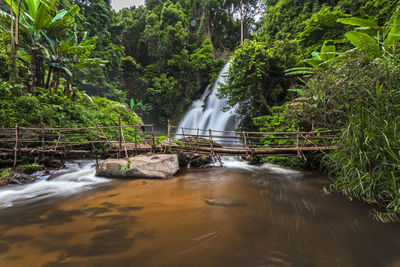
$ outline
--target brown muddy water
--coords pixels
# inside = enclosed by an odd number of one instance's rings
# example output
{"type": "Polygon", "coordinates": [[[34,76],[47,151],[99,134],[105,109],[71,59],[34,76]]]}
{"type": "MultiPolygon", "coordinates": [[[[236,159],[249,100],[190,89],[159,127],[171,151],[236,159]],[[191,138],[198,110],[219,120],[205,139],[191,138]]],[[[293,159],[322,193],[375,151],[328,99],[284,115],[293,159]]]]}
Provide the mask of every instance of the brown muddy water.
{"type": "Polygon", "coordinates": [[[330,184],[327,177],[319,173],[299,172],[271,165],[253,167],[237,162],[229,162],[229,167],[185,170],[171,180],[110,180],[93,177],[93,170],[90,165],[76,165],[69,168],[70,173],[61,175],[51,181],[44,180],[24,187],[7,187],[0,190],[0,266],[255,266],[400,266],[400,225],[376,223],[369,216],[368,207],[356,202],[350,202],[337,195],[326,196],[322,192],[322,187],[330,184]]]}

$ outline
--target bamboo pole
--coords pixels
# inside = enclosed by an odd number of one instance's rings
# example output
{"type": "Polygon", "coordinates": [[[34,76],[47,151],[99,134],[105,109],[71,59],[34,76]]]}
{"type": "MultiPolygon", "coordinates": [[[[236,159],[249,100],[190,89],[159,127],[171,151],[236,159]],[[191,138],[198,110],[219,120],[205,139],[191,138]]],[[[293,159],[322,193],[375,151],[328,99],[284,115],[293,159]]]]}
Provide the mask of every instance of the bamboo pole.
{"type": "Polygon", "coordinates": [[[181,130],[182,128],[182,134],[184,140],[185,138],[184,128],[182,126],[181,130]]]}
{"type": "Polygon", "coordinates": [[[248,151],[247,140],[245,131],[243,131],[244,144],[246,151],[246,157],[248,157],[248,151]]]}
{"type": "Polygon", "coordinates": [[[123,128],[121,128],[121,132],[122,140],[124,144],[124,149],[126,158],[128,158],[127,147],[126,149],[126,144],[123,131],[123,128]]]}
{"type": "Polygon", "coordinates": [[[122,138],[121,123],[121,117],[119,113],[118,118],[118,132],[119,142],[118,157],[119,158],[121,157],[122,149],[122,138]]]}
{"type": "Polygon", "coordinates": [[[213,130],[209,129],[209,134],[210,142],[211,152],[214,153],[213,141],[212,136],[212,131],[213,130]]]}
{"type": "Polygon", "coordinates": [[[43,118],[41,115],[40,119],[41,127],[41,131],[42,147],[43,152],[45,149],[45,132],[44,127],[43,118]]]}
{"type": "Polygon", "coordinates": [[[54,148],[54,151],[56,151],[61,138],[61,130],[58,135],[58,138],[56,144],[54,148]]]}
{"type": "Polygon", "coordinates": [[[296,136],[296,144],[297,154],[298,158],[301,158],[301,156],[299,148],[299,127],[297,127],[296,136]]]}
{"type": "MultiPolygon", "coordinates": [[[[170,120],[168,118],[168,125],[167,140],[168,144],[169,152],[171,152],[171,140],[170,131],[171,129],[170,124],[170,120]]],[[[167,145],[166,146],[167,148],[167,145]]]]}
{"type": "Polygon", "coordinates": [[[152,125],[152,145],[153,151],[151,152],[155,153],[156,151],[155,136],[154,125],[152,125]]]}
{"type": "Polygon", "coordinates": [[[15,169],[17,161],[17,156],[19,149],[18,143],[19,139],[18,137],[19,135],[18,124],[16,124],[15,129],[15,142],[14,155],[14,159],[13,166],[15,169]]]}
{"type": "Polygon", "coordinates": [[[134,139],[135,145],[135,156],[137,153],[137,127],[134,127],[135,131],[135,141],[134,139]]]}

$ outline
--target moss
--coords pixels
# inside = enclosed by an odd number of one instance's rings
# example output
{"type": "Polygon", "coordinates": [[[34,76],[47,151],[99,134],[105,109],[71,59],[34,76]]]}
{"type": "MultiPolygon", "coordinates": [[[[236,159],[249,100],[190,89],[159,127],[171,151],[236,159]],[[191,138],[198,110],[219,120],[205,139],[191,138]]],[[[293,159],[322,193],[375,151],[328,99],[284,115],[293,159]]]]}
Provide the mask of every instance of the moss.
{"type": "Polygon", "coordinates": [[[17,167],[21,168],[23,172],[27,174],[31,174],[37,171],[40,171],[44,169],[44,166],[39,164],[33,163],[25,163],[27,164],[20,165],[17,167]]]}

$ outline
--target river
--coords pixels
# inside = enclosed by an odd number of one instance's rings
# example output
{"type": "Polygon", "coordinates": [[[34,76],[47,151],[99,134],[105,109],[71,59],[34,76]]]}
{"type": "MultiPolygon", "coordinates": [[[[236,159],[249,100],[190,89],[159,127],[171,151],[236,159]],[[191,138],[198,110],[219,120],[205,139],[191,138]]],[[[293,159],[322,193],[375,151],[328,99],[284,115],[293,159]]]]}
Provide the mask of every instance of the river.
{"type": "Polygon", "coordinates": [[[350,202],[340,196],[322,194],[322,188],[329,185],[329,178],[317,172],[301,172],[272,165],[252,166],[236,161],[227,161],[227,167],[184,170],[171,180],[114,180],[95,178],[95,182],[89,179],[94,172],[70,167],[70,174],[63,173],[51,181],[39,181],[47,191],[39,195],[34,184],[21,187],[9,187],[0,189],[0,248],[0,266],[206,266],[400,266],[400,229],[397,225],[374,222],[368,214],[368,207],[356,201],[350,202]],[[67,185],[59,186],[50,184],[67,181],[80,185],[81,190],[62,190],[67,185]],[[4,195],[12,200],[5,204],[4,195]]]}

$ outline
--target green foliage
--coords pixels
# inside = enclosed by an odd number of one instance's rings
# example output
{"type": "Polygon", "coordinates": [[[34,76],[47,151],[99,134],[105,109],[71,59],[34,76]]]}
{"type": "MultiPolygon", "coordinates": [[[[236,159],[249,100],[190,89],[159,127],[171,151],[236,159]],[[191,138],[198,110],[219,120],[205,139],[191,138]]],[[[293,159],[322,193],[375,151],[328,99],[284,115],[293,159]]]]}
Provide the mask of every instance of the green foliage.
{"type": "Polygon", "coordinates": [[[297,49],[297,42],[285,40],[286,41],[277,41],[272,44],[266,42],[246,41],[240,48],[236,50],[229,70],[229,74],[227,78],[227,84],[221,87],[220,94],[228,97],[228,105],[233,106],[237,105],[237,112],[245,118],[242,121],[244,127],[251,127],[252,123],[251,118],[270,113],[270,106],[281,104],[284,100],[287,94],[287,90],[290,85],[290,79],[285,79],[285,68],[294,67],[297,63],[297,59],[296,55],[297,49]]]}
{"type": "Polygon", "coordinates": [[[346,27],[342,24],[336,21],[346,15],[341,11],[336,10],[332,11],[330,7],[323,7],[316,13],[312,14],[311,18],[303,22],[304,29],[299,35],[299,43],[303,48],[307,55],[311,53],[311,52],[319,50],[323,44],[325,40],[333,40],[340,39],[346,31],[346,27]]]}
{"type": "Polygon", "coordinates": [[[22,169],[24,173],[31,174],[37,171],[40,171],[44,169],[44,166],[36,163],[27,163],[20,165],[17,167],[22,169]]]}
{"type": "Polygon", "coordinates": [[[0,175],[0,180],[4,180],[7,181],[7,180],[11,173],[11,169],[10,168],[6,168],[6,169],[1,170],[0,175]]]}
{"type": "Polygon", "coordinates": [[[398,58],[394,56],[378,59],[372,62],[363,58],[361,54],[354,54],[345,60],[335,61],[316,72],[303,89],[302,104],[285,116],[286,120],[296,119],[301,127],[309,127],[313,124],[322,127],[341,128],[345,129],[338,143],[340,148],[332,153],[326,158],[328,166],[335,177],[333,187],[347,196],[351,199],[360,199],[378,207],[374,217],[385,219],[397,217],[400,207],[400,193],[399,189],[400,181],[400,135],[399,131],[400,113],[399,105],[400,97],[400,67],[398,58]]]}
{"type": "Polygon", "coordinates": [[[37,96],[30,94],[25,94],[22,96],[16,96],[9,92],[5,91],[0,91],[1,96],[0,101],[0,127],[14,127],[17,122],[19,126],[39,125],[41,115],[46,125],[50,127],[84,127],[96,125],[113,126],[118,125],[118,115],[120,115],[124,125],[133,125],[141,123],[141,119],[124,105],[104,98],[95,97],[91,98],[82,92],[75,91],[72,95],[65,95],[61,89],[56,92],[48,92],[47,90],[38,88],[35,93],[37,96]]]}
{"type": "Polygon", "coordinates": [[[397,44],[400,40],[400,11],[395,11],[385,27],[380,27],[372,21],[364,19],[356,18],[356,17],[344,19],[338,19],[338,22],[354,26],[360,26],[354,30],[356,31],[350,31],[346,33],[346,37],[355,48],[363,52],[368,60],[373,60],[381,55],[385,52],[394,51],[395,53],[397,44]]]}
{"type": "Polygon", "coordinates": [[[193,54],[190,57],[191,63],[193,70],[197,71],[204,70],[208,70],[213,66],[214,49],[212,45],[211,41],[209,38],[205,38],[203,42],[201,47],[195,50],[193,54]]]}
{"type": "MultiPolygon", "coordinates": [[[[400,114],[400,93],[398,89],[400,85],[399,75],[400,69],[399,65],[393,66],[391,60],[385,59],[377,63],[370,63],[364,66],[357,65],[358,71],[352,82],[357,85],[358,96],[351,99],[341,99],[347,119],[341,142],[343,146],[331,155],[333,172],[339,177],[334,180],[334,187],[350,198],[361,199],[369,203],[377,205],[382,209],[391,212],[400,213],[400,134],[399,130],[400,114]],[[365,78],[373,73],[374,78],[365,78]]],[[[346,66],[354,69],[356,65],[352,64],[346,66]]]]}

